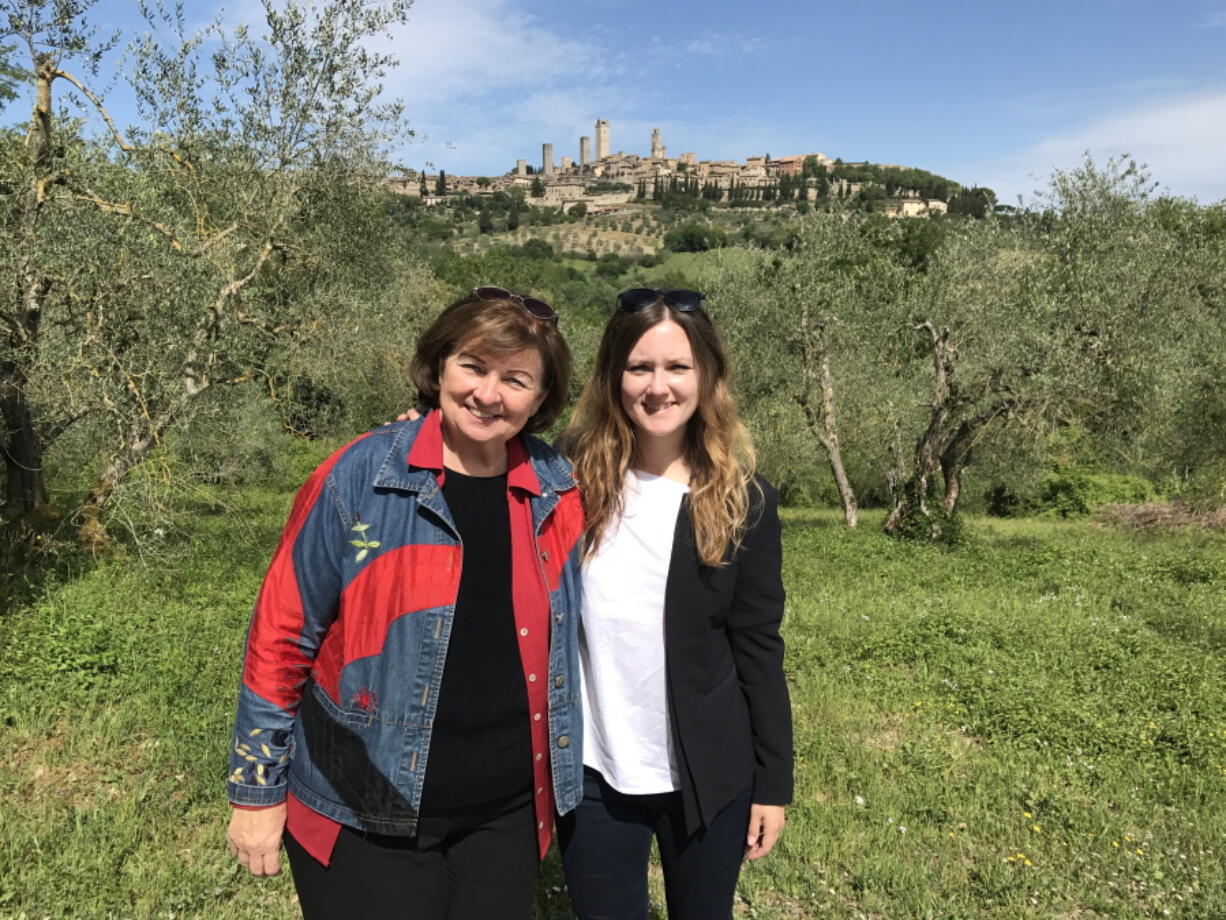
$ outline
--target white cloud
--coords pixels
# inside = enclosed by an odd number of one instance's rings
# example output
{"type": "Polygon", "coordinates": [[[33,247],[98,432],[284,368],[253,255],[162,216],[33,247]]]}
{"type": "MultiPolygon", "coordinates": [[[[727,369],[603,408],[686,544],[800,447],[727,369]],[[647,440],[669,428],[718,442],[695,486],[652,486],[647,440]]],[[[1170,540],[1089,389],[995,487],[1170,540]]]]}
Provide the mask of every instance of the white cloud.
{"type": "Polygon", "coordinates": [[[718,32],[709,32],[690,41],[683,47],[686,54],[713,55],[736,53],[752,53],[762,50],[766,45],[764,40],[755,36],[734,35],[718,32]]]}
{"type": "MultiPolygon", "coordinates": [[[[605,56],[599,47],[552,31],[541,19],[516,7],[510,0],[415,0],[409,10],[408,23],[369,43],[371,49],[392,54],[399,62],[385,83],[390,95],[403,97],[410,107],[541,85],[566,78],[595,77],[604,69],[605,56]]],[[[262,33],[264,16],[260,0],[237,0],[229,6],[215,10],[224,25],[232,27],[242,20],[262,33]]]]}
{"type": "MultiPolygon", "coordinates": [[[[694,151],[708,157],[717,149],[739,159],[762,146],[761,134],[743,150],[729,139],[752,133],[741,120],[696,118],[682,121],[674,94],[660,81],[654,53],[678,54],[677,44],[653,35],[646,48],[627,49],[624,28],[596,21],[573,33],[556,22],[526,10],[527,0],[414,0],[407,25],[373,44],[376,50],[392,54],[400,62],[385,81],[385,94],[405,101],[405,116],[418,137],[395,156],[408,167],[442,168],[457,174],[486,174],[511,169],[519,156],[539,166],[542,142],[553,143],[555,160],[568,156],[578,160],[580,135],[593,136],[596,117],[610,120],[612,149],[647,154],[652,127],[660,127],[671,152],[694,151]]],[[[680,47],[695,57],[747,55],[762,51],[766,43],[758,36],[725,31],[705,31],[680,47]]],[[[259,0],[232,0],[222,14],[225,24],[262,22],[259,0]]]]}
{"type": "Polygon", "coordinates": [[[386,94],[404,99],[407,117],[422,140],[403,151],[403,158],[417,165],[426,162],[459,174],[498,172],[512,168],[518,156],[538,165],[543,141],[553,143],[556,161],[565,155],[578,159],[578,136],[592,135],[596,117],[612,118],[633,101],[634,89],[618,70],[616,56],[588,38],[569,35],[509,0],[417,0],[411,9],[409,23],[383,47],[400,61],[386,82],[386,94]]]}
{"type": "Polygon", "coordinates": [[[1149,167],[1150,174],[1162,191],[1208,203],[1226,199],[1226,176],[1222,169],[1221,151],[1226,148],[1226,89],[1214,92],[1150,102],[1098,118],[1082,126],[1046,138],[1009,157],[986,163],[958,168],[954,174],[995,189],[1003,202],[1014,202],[1019,194],[1029,199],[1032,191],[1045,185],[1053,168],[1067,169],[1077,165],[1087,150],[1097,162],[1125,154],[1149,167]]]}
{"type": "Polygon", "coordinates": [[[597,47],[550,30],[541,20],[511,6],[506,0],[418,0],[411,9],[409,25],[396,34],[388,48],[399,60],[399,66],[389,82],[389,89],[403,96],[411,106],[543,85],[562,79],[592,79],[603,71],[603,53],[597,47]]]}

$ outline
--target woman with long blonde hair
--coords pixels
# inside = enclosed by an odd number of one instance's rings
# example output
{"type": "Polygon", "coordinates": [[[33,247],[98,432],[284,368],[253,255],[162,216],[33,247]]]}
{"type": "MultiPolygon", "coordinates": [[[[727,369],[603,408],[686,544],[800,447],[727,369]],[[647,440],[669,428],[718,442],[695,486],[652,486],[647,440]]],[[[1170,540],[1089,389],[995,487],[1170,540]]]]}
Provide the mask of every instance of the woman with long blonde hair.
{"type": "Polygon", "coordinates": [[[647,863],[653,837],[659,845],[671,920],[729,918],[741,861],[766,856],[779,836],[792,792],[791,713],[783,671],[781,551],[776,492],[755,472],[754,454],[730,393],[726,352],[697,292],[636,289],[623,292],[602,336],[592,379],[583,392],[562,445],[574,464],[586,518],[580,655],[584,717],[584,796],[577,809],[559,820],[561,850],[572,903],[580,919],[646,920],[647,863]]]}

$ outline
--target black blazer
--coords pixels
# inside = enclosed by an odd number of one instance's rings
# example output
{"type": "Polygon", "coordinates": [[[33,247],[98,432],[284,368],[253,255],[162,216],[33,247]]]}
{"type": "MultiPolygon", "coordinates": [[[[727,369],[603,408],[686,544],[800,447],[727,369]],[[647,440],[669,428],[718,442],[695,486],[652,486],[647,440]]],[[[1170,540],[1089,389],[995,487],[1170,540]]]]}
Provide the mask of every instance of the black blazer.
{"type": "Polygon", "coordinates": [[[664,616],[669,712],[680,773],[687,834],[705,825],[751,783],[753,803],[783,805],[791,801],[793,785],[793,757],[790,703],[783,668],[784,645],[779,630],[784,604],[781,570],[781,531],[775,489],[759,477],[750,497],[749,527],[739,549],[726,555],[726,564],[718,568],[703,566],[698,560],[687,495],[678,516],[666,588],[664,616]]]}

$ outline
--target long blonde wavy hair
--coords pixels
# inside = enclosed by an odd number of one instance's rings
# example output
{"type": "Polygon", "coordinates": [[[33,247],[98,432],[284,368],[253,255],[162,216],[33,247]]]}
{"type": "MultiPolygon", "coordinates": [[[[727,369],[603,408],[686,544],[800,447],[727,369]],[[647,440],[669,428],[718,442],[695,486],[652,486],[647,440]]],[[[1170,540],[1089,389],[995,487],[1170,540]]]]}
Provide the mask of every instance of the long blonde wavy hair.
{"type": "Polygon", "coordinates": [[[685,331],[692,349],[699,378],[698,408],[688,423],[684,455],[691,472],[689,506],[699,559],[704,565],[719,566],[725,562],[728,551],[737,547],[745,532],[756,461],[749,435],[740,420],[728,383],[728,361],[720,338],[706,312],[700,309],[690,312],[673,310],[659,299],[647,307],[633,312],[618,310],[608,321],[599,346],[593,373],[578,401],[572,420],[560,443],[574,465],[586,516],[586,553],[590,556],[598,547],[609,526],[622,513],[624,480],[635,456],[635,431],[621,404],[622,377],[630,353],[645,331],[662,322],[673,321],[685,331]]]}

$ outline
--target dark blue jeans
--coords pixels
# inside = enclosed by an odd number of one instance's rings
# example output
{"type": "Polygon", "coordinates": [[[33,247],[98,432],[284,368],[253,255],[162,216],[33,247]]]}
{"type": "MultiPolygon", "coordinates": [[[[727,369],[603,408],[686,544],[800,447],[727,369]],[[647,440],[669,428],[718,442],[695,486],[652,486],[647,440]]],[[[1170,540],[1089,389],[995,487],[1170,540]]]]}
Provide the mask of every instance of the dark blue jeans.
{"type": "Polygon", "coordinates": [[[680,792],[652,795],[625,795],[610,787],[596,771],[586,769],[583,800],[575,810],[559,819],[559,839],[567,884],[573,908],[580,920],[648,920],[647,870],[652,838],[657,839],[664,877],[669,920],[731,920],[734,893],[745,850],[751,792],[750,787],[714,817],[707,827],[686,837],[680,792]]]}

